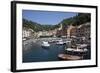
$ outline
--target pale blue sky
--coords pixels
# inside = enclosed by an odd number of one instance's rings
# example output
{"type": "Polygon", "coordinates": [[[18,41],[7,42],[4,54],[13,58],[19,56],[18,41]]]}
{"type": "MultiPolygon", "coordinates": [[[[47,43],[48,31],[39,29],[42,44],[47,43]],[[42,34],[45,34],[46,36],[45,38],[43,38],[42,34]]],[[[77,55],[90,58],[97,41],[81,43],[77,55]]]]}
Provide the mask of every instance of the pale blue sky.
{"type": "Polygon", "coordinates": [[[63,20],[63,19],[68,18],[75,16],[76,16],[77,13],[69,12],[62,12],[48,11],[42,11],[28,10],[23,10],[22,14],[23,18],[28,19],[26,20],[30,20],[41,24],[49,24],[53,25],[57,24],[63,20]]]}

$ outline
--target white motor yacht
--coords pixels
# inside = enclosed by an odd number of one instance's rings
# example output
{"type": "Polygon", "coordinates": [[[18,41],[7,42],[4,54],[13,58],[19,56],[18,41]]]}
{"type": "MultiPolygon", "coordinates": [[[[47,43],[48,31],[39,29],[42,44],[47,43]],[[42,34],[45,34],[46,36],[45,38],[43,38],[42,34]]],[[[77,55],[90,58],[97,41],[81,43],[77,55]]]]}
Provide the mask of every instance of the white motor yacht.
{"type": "Polygon", "coordinates": [[[42,43],[42,47],[49,47],[50,45],[48,42],[44,41],[42,43]]]}
{"type": "Polygon", "coordinates": [[[55,44],[62,45],[64,44],[63,40],[57,40],[59,41],[55,44]]]}

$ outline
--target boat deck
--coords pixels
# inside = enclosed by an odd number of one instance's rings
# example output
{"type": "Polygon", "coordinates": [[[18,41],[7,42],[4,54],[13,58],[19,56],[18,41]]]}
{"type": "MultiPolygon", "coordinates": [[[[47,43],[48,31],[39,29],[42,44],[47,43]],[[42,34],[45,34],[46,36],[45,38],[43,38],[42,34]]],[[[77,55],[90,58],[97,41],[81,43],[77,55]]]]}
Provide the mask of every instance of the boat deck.
{"type": "Polygon", "coordinates": [[[79,56],[77,56],[65,54],[59,54],[58,57],[63,60],[79,60],[83,58],[79,56]]]}

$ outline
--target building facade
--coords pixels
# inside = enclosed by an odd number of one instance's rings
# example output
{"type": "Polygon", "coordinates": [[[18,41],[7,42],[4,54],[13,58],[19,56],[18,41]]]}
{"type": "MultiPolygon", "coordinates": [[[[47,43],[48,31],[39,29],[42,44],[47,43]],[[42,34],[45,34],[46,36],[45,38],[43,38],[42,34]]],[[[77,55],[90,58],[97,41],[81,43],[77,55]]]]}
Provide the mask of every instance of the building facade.
{"type": "Polygon", "coordinates": [[[88,43],[90,42],[91,36],[91,27],[89,22],[84,24],[83,24],[77,27],[77,37],[81,37],[83,41],[83,42],[88,43]]]}
{"type": "Polygon", "coordinates": [[[75,26],[70,25],[69,27],[68,25],[67,33],[67,37],[72,37],[76,36],[77,31],[77,27],[75,26]]]}
{"type": "Polygon", "coordinates": [[[33,36],[34,31],[32,29],[24,28],[23,27],[22,33],[22,37],[25,38],[29,38],[33,36]]]}

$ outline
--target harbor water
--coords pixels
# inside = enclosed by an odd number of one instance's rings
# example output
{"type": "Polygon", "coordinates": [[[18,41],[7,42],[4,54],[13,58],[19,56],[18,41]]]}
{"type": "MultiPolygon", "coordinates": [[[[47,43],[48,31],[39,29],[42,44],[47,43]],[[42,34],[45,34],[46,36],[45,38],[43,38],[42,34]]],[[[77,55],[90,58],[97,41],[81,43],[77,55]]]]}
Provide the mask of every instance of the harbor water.
{"type": "MultiPolygon", "coordinates": [[[[26,43],[26,45],[24,42],[23,49],[23,60],[21,60],[25,63],[30,62],[41,62],[54,61],[60,61],[60,59],[58,57],[59,54],[65,54],[66,53],[65,48],[66,45],[59,45],[55,43],[50,43],[50,46],[48,47],[42,47],[41,44],[42,43],[41,40],[39,40],[35,42],[31,40],[31,41],[26,43]]],[[[90,58],[89,56],[88,60],[90,58]]],[[[90,55],[89,52],[88,54],[90,55]]]]}

